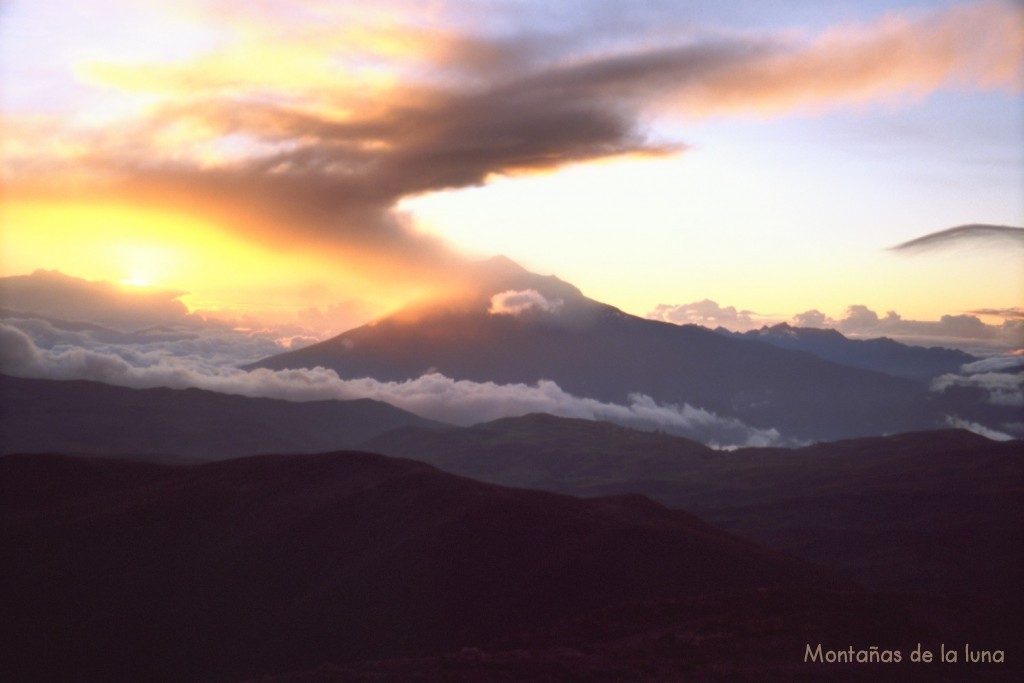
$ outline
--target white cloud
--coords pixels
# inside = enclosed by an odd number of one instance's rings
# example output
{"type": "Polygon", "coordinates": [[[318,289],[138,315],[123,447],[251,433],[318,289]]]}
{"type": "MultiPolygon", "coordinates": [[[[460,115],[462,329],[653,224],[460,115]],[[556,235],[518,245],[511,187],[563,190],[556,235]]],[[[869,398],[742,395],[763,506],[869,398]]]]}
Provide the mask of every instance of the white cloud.
{"type": "Polygon", "coordinates": [[[802,313],[796,314],[793,318],[794,325],[798,327],[815,328],[827,328],[829,319],[824,313],[814,309],[802,313]]]}
{"type": "Polygon", "coordinates": [[[1014,407],[1024,407],[1024,356],[1000,356],[986,359],[964,365],[961,369],[961,374],[945,374],[934,379],[931,384],[932,391],[941,393],[952,387],[968,387],[980,389],[988,393],[987,399],[991,404],[1014,407]]]}
{"type": "Polygon", "coordinates": [[[368,378],[343,380],[332,370],[321,368],[273,371],[268,369],[242,370],[235,365],[253,354],[255,347],[235,346],[228,340],[195,338],[144,344],[114,345],[80,337],[75,340],[93,347],[68,344],[69,339],[56,332],[41,348],[28,333],[11,324],[0,323],[0,371],[18,376],[53,379],[84,379],[137,388],[164,386],[174,388],[196,387],[224,393],[299,401],[366,398],[380,400],[425,417],[462,425],[541,411],[559,416],[608,421],[639,428],[660,430],[696,439],[717,447],[779,444],[783,437],[774,429],[754,429],[735,419],[719,416],[694,406],[659,404],[645,394],[630,395],[628,404],[615,404],[571,395],[549,380],[532,385],[455,380],[435,372],[404,382],[383,382],[368,378]],[[233,352],[232,363],[224,362],[233,352]]]}
{"type": "Polygon", "coordinates": [[[805,320],[816,319],[818,324],[812,326],[834,328],[851,338],[868,338],[889,337],[905,343],[949,346],[968,349],[1011,349],[1024,345],[1024,328],[1015,320],[1008,320],[1002,325],[988,325],[976,316],[967,314],[944,315],[937,321],[921,321],[905,319],[893,310],[882,316],[865,305],[850,305],[839,320],[823,317],[817,310],[797,315],[793,320],[805,320]]]}
{"type": "MultiPolygon", "coordinates": [[[[945,346],[977,353],[996,352],[1024,347],[1024,320],[1012,317],[1016,309],[994,312],[1008,317],[1002,325],[989,325],[973,314],[944,315],[937,321],[919,321],[905,319],[895,311],[888,311],[883,317],[865,305],[850,305],[839,319],[835,319],[815,309],[796,314],[788,321],[799,327],[826,329],[836,329],[851,338],[866,339],[888,337],[907,344],[945,346]]],[[[659,304],[646,318],[679,324],[695,324],[710,328],[723,327],[732,331],[743,332],[783,322],[783,317],[758,314],[748,310],[738,310],[732,306],[722,306],[712,300],[706,300],[680,305],[659,304]]]]}
{"type": "Polygon", "coordinates": [[[536,290],[532,289],[525,290],[510,290],[502,292],[491,297],[489,313],[494,314],[517,315],[530,309],[547,312],[557,311],[562,305],[562,300],[550,300],[536,290]]]}
{"type": "Polygon", "coordinates": [[[679,305],[660,304],[652,311],[646,315],[646,318],[679,324],[695,324],[710,328],[723,327],[735,331],[745,331],[759,328],[766,324],[781,321],[746,310],[739,311],[733,306],[722,307],[714,301],[705,298],[705,300],[679,305]]]}
{"type": "Polygon", "coordinates": [[[967,430],[996,441],[1007,441],[1012,440],[1016,437],[990,428],[980,424],[952,416],[948,416],[945,421],[950,427],[967,430]]]}

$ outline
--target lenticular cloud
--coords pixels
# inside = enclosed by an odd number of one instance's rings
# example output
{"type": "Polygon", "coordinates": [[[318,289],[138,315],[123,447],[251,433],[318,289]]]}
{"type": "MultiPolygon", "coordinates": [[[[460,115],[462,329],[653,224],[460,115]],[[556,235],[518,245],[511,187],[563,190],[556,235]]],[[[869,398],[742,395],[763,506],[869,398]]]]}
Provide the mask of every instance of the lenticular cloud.
{"type": "Polygon", "coordinates": [[[94,344],[94,349],[60,342],[41,348],[29,333],[12,324],[0,323],[0,372],[23,377],[64,380],[83,379],[136,388],[198,388],[230,394],[300,401],[368,398],[383,401],[427,418],[463,425],[537,412],[566,417],[608,421],[640,429],[657,429],[698,440],[720,448],[773,445],[783,441],[776,429],[755,429],[733,418],[723,417],[694,406],[660,404],[644,394],[632,394],[626,404],[608,403],[567,393],[554,382],[543,380],[533,385],[456,380],[434,372],[404,382],[383,382],[371,378],[345,379],[325,368],[281,370],[257,369],[249,371],[224,363],[220,345],[210,344],[218,352],[207,355],[195,351],[204,346],[195,339],[179,340],[179,347],[165,340],[152,349],[145,345],[94,344]]]}

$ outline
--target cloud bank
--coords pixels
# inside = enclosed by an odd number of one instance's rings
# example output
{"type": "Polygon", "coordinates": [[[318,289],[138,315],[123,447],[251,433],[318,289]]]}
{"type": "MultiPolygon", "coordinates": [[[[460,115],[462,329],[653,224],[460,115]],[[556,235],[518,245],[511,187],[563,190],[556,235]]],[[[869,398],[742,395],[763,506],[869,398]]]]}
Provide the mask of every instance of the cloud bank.
{"type": "Polygon", "coordinates": [[[952,387],[968,387],[980,389],[986,393],[988,402],[995,405],[1024,408],[1024,356],[1002,356],[985,359],[964,365],[959,374],[948,374],[935,378],[931,384],[931,390],[942,393],[952,387]]]}
{"type": "Polygon", "coordinates": [[[257,316],[241,310],[191,311],[178,299],[184,292],[150,287],[127,286],[104,281],[91,281],[66,275],[58,271],[38,270],[29,275],[0,278],[0,318],[19,318],[50,322],[51,326],[91,334],[92,340],[113,343],[130,343],[134,340],[150,341],[161,332],[174,335],[183,333],[211,335],[215,333],[243,346],[252,338],[276,340],[285,348],[294,348],[325,339],[368,322],[380,313],[380,309],[358,300],[350,300],[329,305],[322,308],[308,306],[298,310],[263,310],[257,316]]]}
{"type": "MultiPolygon", "coordinates": [[[[963,348],[1015,349],[1024,346],[1024,325],[1020,319],[1006,319],[1002,325],[985,324],[978,316],[968,314],[944,315],[937,321],[925,321],[905,320],[897,312],[889,311],[883,316],[863,305],[853,305],[848,308],[840,319],[825,318],[821,327],[832,327],[851,337],[866,338],[888,337],[907,342],[946,345],[963,348]]],[[[818,312],[812,311],[800,315],[805,319],[818,312]]]]}
{"type": "Polygon", "coordinates": [[[61,330],[44,321],[9,320],[0,324],[0,372],[23,377],[65,380],[83,379],[136,388],[166,387],[177,388],[195,387],[223,393],[299,401],[368,398],[383,401],[427,418],[463,425],[535,412],[594,420],[604,420],[640,429],[657,429],[699,440],[719,448],[782,444],[782,436],[775,430],[754,429],[737,420],[716,415],[699,407],[659,404],[645,395],[633,394],[625,406],[570,395],[552,381],[540,381],[535,385],[482,383],[451,379],[435,372],[404,382],[382,382],[370,378],[343,380],[333,371],[324,368],[276,371],[262,369],[243,371],[235,365],[267,355],[268,340],[251,339],[249,344],[238,344],[238,339],[215,334],[169,336],[152,341],[139,337],[113,341],[97,339],[93,334],[61,330]]]}
{"type": "Polygon", "coordinates": [[[86,321],[119,328],[140,328],[148,325],[185,324],[193,321],[186,306],[177,299],[186,292],[151,288],[127,287],[108,282],[86,280],[65,275],[57,271],[38,270],[30,275],[0,278],[0,308],[15,312],[31,311],[37,315],[73,321],[86,321]]]}
{"type": "Polygon", "coordinates": [[[678,305],[659,304],[655,309],[647,314],[646,318],[679,324],[694,324],[710,328],[723,327],[735,331],[746,331],[759,328],[765,324],[771,324],[772,319],[747,310],[738,311],[733,305],[724,307],[709,299],[704,299],[693,303],[678,305]]]}
{"type": "Polygon", "coordinates": [[[711,328],[722,326],[733,331],[743,332],[788,321],[798,327],[826,329],[835,329],[852,338],[866,339],[888,337],[903,343],[946,346],[972,351],[1006,351],[1024,347],[1024,316],[1019,309],[974,311],[964,314],[944,315],[937,321],[920,321],[905,319],[893,310],[882,316],[865,305],[850,305],[840,318],[833,318],[815,309],[796,314],[788,320],[781,316],[760,315],[750,311],[739,311],[733,306],[724,307],[709,299],[679,306],[662,304],[647,314],[647,318],[680,324],[695,324],[711,328]],[[1002,325],[986,324],[977,315],[997,315],[1005,319],[1002,325]]]}

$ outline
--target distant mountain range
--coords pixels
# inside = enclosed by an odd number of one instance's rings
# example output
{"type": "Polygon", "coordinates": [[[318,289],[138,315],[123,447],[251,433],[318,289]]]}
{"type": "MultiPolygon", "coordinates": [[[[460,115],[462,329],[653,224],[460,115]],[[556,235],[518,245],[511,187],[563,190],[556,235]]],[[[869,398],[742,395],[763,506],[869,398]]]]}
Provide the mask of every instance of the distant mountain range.
{"type": "Polygon", "coordinates": [[[197,389],[131,389],[87,381],[60,381],[18,378],[0,374],[0,454],[36,452],[96,454],[120,454],[158,458],[220,459],[260,453],[315,453],[354,446],[375,435],[402,426],[430,426],[438,424],[381,402],[367,399],[300,402],[230,395],[197,389]]]}
{"type": "MultiPolygon", "coordinates": [[[[537,276],[502,258],[479,264],[475,288],[456,301],[417,306],[315,345],[256,363],[274,369],[325,366],[344,376],[400,381],[439,371],[450,378],[507,384],[553,381],[572,396],[623,406],[642,393],[670,412],[686,403],[760,430],[776,429],[803,447],[715,450],[695,440],[601,422],[532,414],[463,427],[441,424],[372,400],[292,402],[185,389],[132,389],[91,382],[0,377],[0,613],[11,627],[0,641],[0,680],[210,681],[799,680],[933,680],[934,669],[815,665],[803,663],[806,646],[900,649],[905,658],[917,643],[1003,648],[1010,658],[998,668],[945,669],[956,679],[1021,680],[1020,635],[1024,626],[1024,445],[942,428],[950,415],[980,430],[1021,420],[1013,383],[997,394],[1006,373],[957,382],[961,366],[976,359],[960,352],[849,340],[838,333],[778,326],[741,335],[645,320],[592,300],[558,278],[537,276]],[[929,388],[936,375],[945,377],[945,392],[929,388]]],[[[134,334],[81,325],[103,343],[134,343],[134,334]]]]}
{"type": "Polygon", "coordinates": [[[861,340],[848,339],[837,330],[795,327],[784,323],[745,332],[733,332],[720,327],[714,331],[726,336],[761,341],[779,348],[809,352],[821,358],[845,365],[925,382],[946,373],[956,373],[965,364],[979,359],[963,351],[934,347],[927,348],[903,344],[888,338],[861,340]]]}
{"type": "Polygon", "coordinates": [[[505,258],[480,263],[477,288],[460,301],[409,309],[312,346],[270,357],[250,366],[277,369],[323,366],[346,378],[370,377],[385,381],[409,380],[432,370],[452,378],[506,384],[552,380],[570,394],[624,405],[637,392],[663,404],[696,406],[760,429],[775,429],[794,440],[830,440],[936,428],[945,424],[946,416],[968,406],[973,420],[993,412],[993,423],[1006,417],[980,395],[950,397],[931,393],[922,377],[933,371],[945,371],[971,356],[887,344],[862,346],[848,340],[819,341],[816,335],[800,333],[799,349],[782,348],[776,334],[746,336],[721,334],[696,326],[679,326],[632,316],[583,296],[576,288],[556,278],[533,275],[505,258]],[[519,296],[519,308],[503,311],[494,304],[510,293],[519,296]],[[909,370],[891,374],[892,368],[910,358],[909,370]]]}
{"type": "Polygon", "coordinates": [[[719,452],[694,441],[661,433],[633,430],[606,423],[536,414],[463,428],[439,425],[374,401],[322,401],[302,403],[226,395],[197,390],[138,390],[92,383],[20,379],[0,376],[0,452],[115,454],[128,458],[178,463],[260,453],[308,453],[353,447],[429,463],[449,472],[496,484],[584,496],[640,493],[672,508],[685,509],[724,529],[832,568],[873,589],[971,592],[985,596],[1018,594],[1023,577],[1004,568],[1024,566],[1024,530],[1020,525],[1024,485],[1024,447],[1018,442],[998,443],[965,431],[947,430],[823,443],[799,449],[746,449],[719,452]],[[943,551],[952,542],[965,552],[943,551]]]}
{"type": "Polygon", "coordinates": [[[879,590],[968,593],[985,599],[1022,602],[1024,572],[1024,446],[1019,442],[995,442],[966,431],[945,430],[820,444],[798,449],[743,449],[729,452],[713,450],[689,440],[597,422],[566,419],[537,414],[458,429],[399,429],[371,439],[362,446],[377,452],[421,460],[451,472],[499,484],[588,496],[639,492],[669,506],[688,510],[724,529],[833,568],[868,587],[879,590]]]}
{"type": "Polygon", "coordinates": [[[853,586],[828,572],[724,533],[681,511],[672,511],[638,495],[585,499],[499,487],[445,474],[421,463],[356,452],[317,455],[260,456],[200,465],[171,465],[43,455],[0,457],[0,544],[6,551],[0,567],[0,610],[7,625],[0,668],[3,680],[206,681],[236,680],[359,660],[412,656],[473,647],[617,605],[773,589],[801,593],[850,590],[853,586]]]}

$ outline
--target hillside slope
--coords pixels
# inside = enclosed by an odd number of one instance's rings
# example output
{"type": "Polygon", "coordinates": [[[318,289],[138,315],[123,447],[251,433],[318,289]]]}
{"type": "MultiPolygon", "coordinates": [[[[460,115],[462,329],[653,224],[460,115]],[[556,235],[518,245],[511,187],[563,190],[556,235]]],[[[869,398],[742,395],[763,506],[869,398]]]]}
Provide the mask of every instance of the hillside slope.
{"type": "Polygon", "coordinates": [[[762,587],[807,590],[845,588],[849,585],[812,566],[777,554],[638,496],[584,499],[497,487],[449,475],[421,463],[352,452],[317,455],[265,456],[178,467],[132,462],[41,455],[0,457],[0,543],[8,553],[0,568],[0,612],[18,628],[7,636],[0,675],[7,680],[236,680],[271,672],[300,671],[326,663],[413,655],[457,649],[630,601],[749,591],[762,587]]]}

